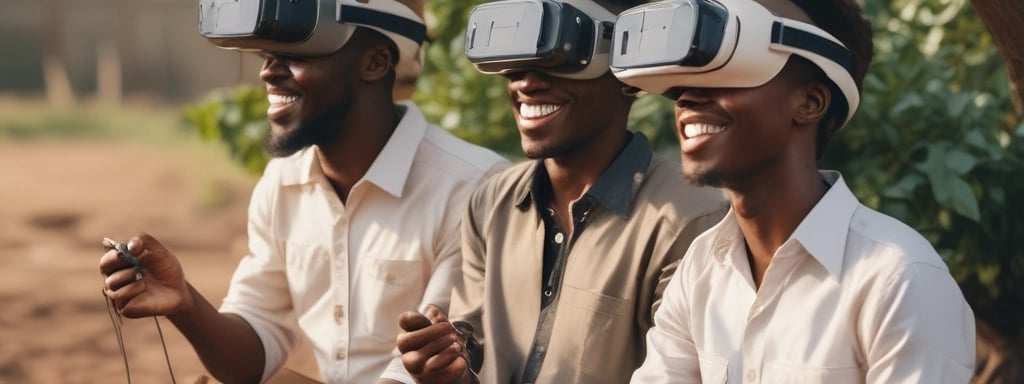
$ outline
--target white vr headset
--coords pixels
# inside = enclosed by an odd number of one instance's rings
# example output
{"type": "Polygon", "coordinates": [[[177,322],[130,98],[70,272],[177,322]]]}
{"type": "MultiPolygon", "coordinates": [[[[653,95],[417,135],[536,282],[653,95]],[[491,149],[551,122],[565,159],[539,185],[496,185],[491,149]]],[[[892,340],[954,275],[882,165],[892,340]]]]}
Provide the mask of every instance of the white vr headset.
{"type": "Polygon", "coordinates": [[[755,87],[765,84],[780,72],[792,54],[806,59],[822,70],[832,84],[833,104],[844,117],[844,125],[858,108],[860,95],[853,79],[853,56],[843,44],[824,30],[806,23],[773,15],[769,10],[752,0],[668,0],[634,7],[620,14],[615,26],[611,59],[612,72],[624,83],[650,93],[663,94],[675,87],[755,87]]]}
{"type": "Polygon", "coordinates": [[[395,42],[399,49],[401,61],[416,60],[417,52],[426,37],[426,28],[422,19],[409,7],[394,0],[199,0],[199,33],[220,48],[263,51],[286,55],[303,56],[323,56],[336,52],[349,40],[357,26],[367,27],[382,33],[395,42]]]}
{"type": "Polygon", "coordinates": [[[483,73],[500,74],[534,70],[565,78],[576,79],[593,79],[604,75],[609,69],[608,57],[612,28],[616,15],[591,0],[503,0],[480,5],[471,10],[466,31],[465,52],[468,59],[483,73]]]}

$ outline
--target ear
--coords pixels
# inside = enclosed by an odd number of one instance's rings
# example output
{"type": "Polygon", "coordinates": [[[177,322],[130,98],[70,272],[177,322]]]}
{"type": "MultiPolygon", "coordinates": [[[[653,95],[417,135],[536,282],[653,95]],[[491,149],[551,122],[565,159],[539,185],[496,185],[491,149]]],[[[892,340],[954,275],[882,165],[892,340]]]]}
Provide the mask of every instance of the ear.
{"type": "Polygon", "coordinates": [[[802,98],[794,116],[794,122],[800,125],[817,125],[824,117],[827,112],[831,102],[831,91],[826,85],[818,81],[812,81],[807,83],[803,89],[802,98]]]}
{"type": "Polygon", "coordinates": [[[381,80],[393,70],[394,66],[394,59],[391,51],[386,45],[380,44],[372,47],[365,51],[362,57],[360,76],[361,79],[368,82],[375,82],[381,80]]]}

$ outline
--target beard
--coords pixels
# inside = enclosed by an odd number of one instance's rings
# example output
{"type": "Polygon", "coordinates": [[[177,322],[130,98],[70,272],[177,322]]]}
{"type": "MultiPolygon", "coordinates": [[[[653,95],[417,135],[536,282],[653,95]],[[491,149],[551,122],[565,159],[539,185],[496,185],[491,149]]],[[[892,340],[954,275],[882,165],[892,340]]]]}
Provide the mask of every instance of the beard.
{"type": "Polygon", "coordinates": [[[268,154],[274,158],[287,157],[310,146],[315,145],[321,146],[335,137],[339,131],[337,123],[345,114],[346,108],[334,108],[332,111],[306,122],[301,122],[295,129],[276,133],[272,128],[264,143],[264,147],[268,154]]]}
{"type": "Polygon", "coordinates": [[[523,147],[524,155],[529,159],[534,160],[558,157],[568,152],[572,146],[570,145],[562,145],[558,146],[551,146],[535,148],[529,148],[523,147]]]}
{"type": "Polygon", "coordinates": [[[683,175],[687,181],[696,186],[720,188],[724,185],[722,178],[718,174],[712,173],[696,174],[684,173],[683,175]]]}

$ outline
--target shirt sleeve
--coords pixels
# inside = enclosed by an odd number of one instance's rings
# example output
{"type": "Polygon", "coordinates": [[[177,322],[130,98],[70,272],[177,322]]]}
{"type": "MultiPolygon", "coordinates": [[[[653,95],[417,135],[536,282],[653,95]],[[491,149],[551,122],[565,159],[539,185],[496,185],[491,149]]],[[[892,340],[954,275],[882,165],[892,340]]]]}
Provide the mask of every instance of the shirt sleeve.
{"type": "Polygon", "coordinates": [[[480,361],[472,361],[471,366],[478,367],[483,365],[485,338],[482,321],[485,292],[485,278],[486,246],[483,234],[485,219],[485,192],[490,188],[480,188],[471,196],[469,205],[464,214],[461,225],[461,251],[462,257],[460,277],[455,280],[449,319],[465,321],[471,324],[474,329],[474,336],[481,349],[476,351],[469,351],[472,356],[480,356],[480,361]]]}
{"type": "Polygon", "coordinates": [[[272,235],[271,221],[268,212],[271,212],[272,193],[269,189],[270,182],[264,177],[255,187],[249,208],[248,231],[249,254],[242,259],[232,277],[228,292],[220,308],[220,312],[237,314],[247,321],[259,337],[263,347],[265,360],[262,381],[266,381],[286,362],[289,353],[298,343],[297,323],[294,317],[285,269],[285,264],[272,235]]]}
{"type": "Polygon", "coordinates": [[[701,383],[697,353],[690,329],[689,315],[686,303],[685,284],[682,280],[688,264],[685,259],[665,288],[661,303],[654,315],[654,325],[646,334],[646,358],[641,367],[633,373],[631,382],[646,384],[681,383],[701,383]]]}
{"type": "Polygon", "coordinates": [[[968,383],[973,373],[975,358],[975,323],[973,313],[963,297],[959,288],[946,269],[941,266],[926,264],[911,264],[893,275],[869,319],[872,331],[868,336],[872,338],[871,347],[866,352],[868,362],[867,383],[968,383]]]}

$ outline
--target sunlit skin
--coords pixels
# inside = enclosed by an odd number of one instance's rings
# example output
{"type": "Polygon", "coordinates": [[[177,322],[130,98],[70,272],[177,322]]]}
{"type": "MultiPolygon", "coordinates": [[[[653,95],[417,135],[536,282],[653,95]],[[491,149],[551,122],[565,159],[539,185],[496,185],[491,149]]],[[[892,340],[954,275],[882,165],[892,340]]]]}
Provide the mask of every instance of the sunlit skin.
{"type": "MultiPolygon", "coordinates": [[[[320,167],[342,202],[353,184],[363,176],[394,130],[398,120],[391,95],[394,76],[394,52],[384,36],[357,31],[343,49],[333,54],[315,58],[300,58],[266,54],[260,77],[266,84],[271,104],[267,111],[271,127],[268,149],[277,156],[288,155],[309,145],[317,145],[321,148],[320,167]]],[[[259,382],[265,361],[263,347],[258,336],[245,320],[236,315],[222,314],[186,281],[178,258],[151,235],[141,234],[127,241],[128,251],[139,256],[138,261],[147,271],[144,279],[136,281],[133,267],[117,256],[117,251],[108,251],[100,260],[100,272],[105,276],[104,291],[126,317],[165,316],[186,336],[210,373],[221,382],[259,382]]]]}
{"type": "Polygon", "coordinates": [[[321,168],[342,200],[346,199],[350,189],[364,174],[388,140],[399,120],[394,108],[390,93],[394,78],[394,55],[387,45],[362,31],[357,31],[351,40],[336,53],[322,57],[303,58],[266,54],[260,77],[266,85],[270,104],[267,113],[271,128],[267,143],[268,152],[276,156],[287,156],[312,144],[321,148],[321,168]]]}
{"type": "MultiPolygon", "coordinates": [[[[627,141],[628,114],[635,98],[621,94],[623,85],[609,73],[597,79],[585,80],[570,80],[532,71],[506,74],[508,81],[508,95],[521,136],[523,152],[530,158],[543,160],[551,182],[553,195],[549,206],[556,210],[556,220],[571,233],[572,227],[568,208],[582,196],[615,159],[627,141]]],[[[460,358],[461,348],[456,332],[439,309],[435,307],[428,310],[427,316],[431,325],[422,327],[402,326],[407,331],[400,335],[397,342],[405,368],[421,383],[472,383],[474,379],[467,372],[466,360],[460,358]]],[[[394,383],[383,379],[381,383],[394,383]]]]}
{"type": "Polygon", "coordinates": [[[314,58],[291,57],[263,53],[264,62],[259,77],[265,82],[270,103],[267,114],[271,129],[267,144],[268,151],[275,156],[287,156],[309,145],[325,142],[338,134],[341,121],[351,107],[351,101],[356,74],[351,70],[356,60],[352,55],[336,54],[314,58]]]}
{"type": "Polygon", "coordinates": [[[508,73],[508,95],[520,133],[523,152],[528,158],[543,159],[553,187],[553,204],[560,224],[571,231],[571,220],[567,220],[571,204],[583,195],[615,158],[627,141],[626,126],[633,97],[622,95],[623,84],[609,73],[592,80],[574,80],[561,78],[534,71],[508,73]]]}
{"type": "Polygon", "coordinates": [[[733,209],[747,242],[755,284],[759,284],[775,250],[787,239],[826,190],[817,171],[815,141],[817,124],[823,118],[831,99],[828,87],[813,78],[804,61],[791,61],[777,76],[764,85],[753,88],[698,88],[677,91],[675,112],[684,174],[690,181],[722,187],[728,192],[733,209]],[[706,134],[687,134],[687,125],[703,125],[714,127],[706,134]]]}

